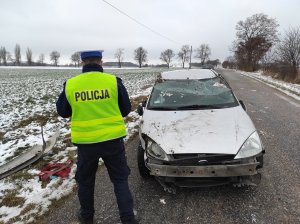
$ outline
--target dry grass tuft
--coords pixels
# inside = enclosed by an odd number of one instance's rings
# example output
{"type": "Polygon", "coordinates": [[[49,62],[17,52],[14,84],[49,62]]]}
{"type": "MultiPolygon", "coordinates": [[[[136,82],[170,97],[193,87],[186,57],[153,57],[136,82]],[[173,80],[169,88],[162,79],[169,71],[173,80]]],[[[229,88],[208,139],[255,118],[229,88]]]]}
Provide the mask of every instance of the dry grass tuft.
{"type": "Polygon", "coordinates": [[[142,95],[140,96],[139,96],[133,99],[131,99],[132,109],[132,111],[135,111],[137,108],[139,104],[140,103],[147,100],[148,96],[144,96],[142,95]]]}
{"type": "Polygon", "coordinates": [[[24,215],[30,211],[36,208],[36,204],[30,203],[27,205],[26,206],[20,213],[20,215],[24,215]]]}
{"type": "Polygon", "coordinates": [[[132,122],[136,121],[134,120],[136,119],[132,117],[128,117],[128,115],[125,119],[125,123],[132,122]]]}
{"type": "Polygon", "coordinates": [[[5,194],[5,195],[0,203],[0,207],[4,206],[9,207],[14,207],[23,206],[26,200],[22,197],[18,197],[17,195],[18,191],[15,189],[11,190],[7,190],[5,194]]]}
{"type": "Polygon", "coordinates": [[[0,140],[1,142],[4,138],[4,135],[7,133],[1,132],[0,133],[0,140]]]}
{"type": "Polygon", "coordinates": [[[25,170],[21,170],[9,176],[9,178],[11,181],[20,180],[28,180],[33,178],[34,176],[26,171],[28,170],[26,168],[25,170]]]}
{"type": "Polygon", "coordinates": [[[43,127],[49,120],[53,119],[57,119],[58,115],[56,112],[46,112],[42,115],[35,115],[25,119],[19,122],[14,128],[20,128],[25,127],[33,122],[35,122],[40,123],[43,127]]]}
{"type": "Polygon", "coordinates": [[[76,160],[77,152],[76,150],[71,150],[73,151],[68,151],[68,158],[73,161],[75,161],[76,160]]]}

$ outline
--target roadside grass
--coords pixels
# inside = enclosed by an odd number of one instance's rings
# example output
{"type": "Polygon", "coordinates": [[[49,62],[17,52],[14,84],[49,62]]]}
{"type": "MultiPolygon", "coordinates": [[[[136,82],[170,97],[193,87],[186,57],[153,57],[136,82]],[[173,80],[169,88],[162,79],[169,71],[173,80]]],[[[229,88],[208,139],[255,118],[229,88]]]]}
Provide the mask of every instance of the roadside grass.
{"type": "Polygon", "coordinates": [[[28,97],[25,101],[26,104],[35,104],[36,102],[36,100],[34,98],[30,97],[28,97]]]}
{"type": "Polygon", "coordinates": [[[55,189],[58,188],[61,184],[62,186],[63,181],[62,177],[61,179],[60,177],[57,182],[52,185],[51,188],[55,189]]]}
{"type": "Polygon", "coordinates": [[[62,151],[67,147],[64,145],[62,146],[54,146],[51,151],[52,151],[53,154],[57,154],[61,151],[62,151]]]}
{"type": "MultiPolygon", "coordinates": [[[[37,205],[32,203],[30,203],[20,212],[19,216],[14,217],[8,220],[9,221],[4,224],[13,224],[17,222],[22,222],[23,220],[23,223],[30,223],[27,221],[31,218],[33,218],[36,216],[33,214],[25,215],[29,212],[37,208],[37,205]],[[24,217],[21,217],[22,216],[24,217]]],[[[41,209],[38,210],[41,211],[41,209]]],[[[0,224],[2,224],[1,221],[0,224]]]]}
{"type": "Polygon", "coordinates": [[[25,208],[20,212],[20,215],[24,215],[29,212],[33,210],[37,207],[37,205],[33,203],[28,203],[30,204],[27,204],[25,208]]]}
{"type": "MultiPolygon", "coordinates": [[[[36,209],[37,209],[37,205],[33,203],[28,203],[30,204],[27,204],[25,208],[24,207],[20,213],[19,217],[20,221],[24,221],[25,223],[29,221],[26,220],[30,220],[28,219],[32,218],[34,219],[36,215],[31,213],[30,215],[31,210],[32,211],[36,209]],[[23,216],[22,218],[20,217],[23,216]]],[[[42,210],[40,209],[39,209],[40,211],[42,210]]]]}
{"type": "Polygon", "coordinates": [[[77,151],[75,150],[71,150],[73,151],[69,151],[67,155],[69,159],[73,161],[74,162],[76,160],[77,156],[77,151]]]}
{"type": "Polygon", "coordinates": [[[67,146],[65,147],[69,147],[73,146],[72,142],[71,141],[71,134],[70,133],[66,135],[65,135],[63,140],[61,141],[67,146]]]}
{"type": "Polygon", "coordinates": [[[41,99],[45,101],[46,101],[56,98],[54,96],[47,94],[43,96],[39,99],[41,99]]]}
{"type": "Polygon", "coordinates": [[[49,118],[47,116],[39,115],[35,115],[37,116],[32,116],[23,120],[22,120],[14,127],[15,129],[25,127],[32,123],[33,122],[38,121],[42,124],[41,125],[45,124],[48,120],[49,118]]]}
{"type": "Polygon", "coordinates": [[[55,112],[46,112],[42,115],[34,115],[22,120],[12,128],[16,129],[25,127],[34,122],[38,123],[42,126],[44,126],[48,121],[52,119],[57,120],[58,116],[59,115],[55,112]]]}
{"type": "Polygon", "coordinates": [[[125,119],[125,123],[132,122],[134,121],[134,118],[132,117],[126,117],[125,119]]]}
{"type": "Polygon", "coordinates": [[[14,207],[23,206],[26,200],[25,199],[25,198],[17,196],[18,194],[18,189],[12,189],[4,191],[5,195],[2,199],[0,203],[0,207],[4,206],[9,207],[14,207]]]}
{"type": "Polygon", "coordinates": [[[31,204],[28,205],[30,206],[26,206],[21,212],[19,216],[14,217],[9,220],[6,224],[13,224],[18,222],[29,223],[33,223],[32,221],[30,222],[27,221],[31,218],[34,220],[36,216],[36,214],[39,214],[42,210],[42,209],[39,205],[38,209],[37,206],[34,204],[29,205],[31,204]],[[26,216],[25,213],[26,215],[25,211],[31,211],[28,209],[36,209],[37,211],[37,213],[35,214],[30,214],[26,216]],[[24,210],[25,209],[27,210],[24,210]],[[22,216],[24,217],[21,217],[22,216]]]}
{"type": "Polygon", "coordinates": [[[19,180],[23,181],[26,181],[30,179],[34,178],[34,175],[33,175],[29,173],[28,173],[26,169],[22,170],[21,170],[9,176],[9,180],[10,182],[21,181],[19,180]]]}
{"type": "Polygon", "coordinates": [[[297,92],[290,89],[286,88],[283,86],[281,86],[275,83],[267,81],[263,79],[260,79],[256,77],[251,77],[259,81],[263,82],[272,86],[276,86],[275,87],[289,92],[298,96],[300,96],[300,93],[297,92]]]}
{"type": "Polygon", "coordinates": [[[139,104],[140,103],[147,100],[148,96],[144,95],[141,95],[135,98],[131,99],[132,109],[132,111],[135,111],[137,108],[139,104]]]}
{"type": "Polygon", "coordinates": [[[298,96],[300,96],[300,93],[296,92],[292,90],[276,84],[274,83],[269,82],[264,80],[261,80],[264,82],[270,85],[272,85],[276,87],[289,92],[298,96]]]}
{"type": "MultiPolygon", "coordinates": [[[[51,200],[51,205],[49,207],[48,211],[46,212],[42,215],[36,215],[34,218],[34,222],[33,220],[32,224],[47,224],[47,220],[46,222],[45,218],[57,210],[57,208],[58,208],[64,204],[66,200],[70,199],[76,195],[77,193],[77,187],[76,184],[73,188],[72,193],[68,195],[64,196],[58,200],[55,199],[51,200]]],[[[75,210],[74,212],[76,212],[75,210]]]]}
{"type": "Polygon", "coordinates": [[[5,132],[1,132],[0,130],[0,141],[3,141],[4,140],[4,136],[6,133],[5,132]]]}

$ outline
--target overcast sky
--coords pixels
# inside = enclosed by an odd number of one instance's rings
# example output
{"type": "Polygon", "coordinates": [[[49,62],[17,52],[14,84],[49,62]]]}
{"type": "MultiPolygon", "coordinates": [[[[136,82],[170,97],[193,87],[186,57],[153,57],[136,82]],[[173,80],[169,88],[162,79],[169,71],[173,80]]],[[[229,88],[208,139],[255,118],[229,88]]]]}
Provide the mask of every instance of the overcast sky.
{"type": "Polygon", "coordinates": [[[0,46],[4,46],[14,57],[14,48],[16,43],[20,44],[22,53],[22,60],[25,61],[25,51],[28,46],[33,52],[34,60],[38,59],[39,54],[44,53],[47,60],[51,51],[56,50],[61,53],[60,64],[70,62],[70,55],[75,52],[87,49],[104,49],[104,61],[115,61],[114,54],[117,48],[125,48],[125,54],[124,61],[133,61],[133,50],[142,45],[148,52],[148,63],[160,63],[159,57],[161,52],[168,48],[172,49],[177,53],[183,44],[192,45],[194,49],[205,43],[210,45],[212,52],[211,59],[218,59],[223,60],[230,55],[229,48],[235,37],[237,22],[257,13],[263,13],[277,20],[280,26],[278,30],[281,34],[290,27],[300,26],[300,0],[294,0],[105,0],[153,30],[168,38],[163,38],[131,20],[101,0],[0,0],[0,46]]]}

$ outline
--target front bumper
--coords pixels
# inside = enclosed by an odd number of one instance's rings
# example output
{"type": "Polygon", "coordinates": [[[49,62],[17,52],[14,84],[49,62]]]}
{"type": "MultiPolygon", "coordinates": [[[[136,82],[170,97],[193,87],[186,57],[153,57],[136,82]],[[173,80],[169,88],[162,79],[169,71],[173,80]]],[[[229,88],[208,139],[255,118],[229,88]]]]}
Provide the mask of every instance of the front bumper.
{"type": "Polygon", "coordinates": [[[163,177],[226,177],[245,176],[249,176],[257,174],[257,166],[261,163],[257,162],[249,162],[251,163],[244,164],[222,165],[217,165],[195,166],[183,166],[165,165],[150,163],[146,163],[146,165],[149,169],[151,175],[163,177]]]}

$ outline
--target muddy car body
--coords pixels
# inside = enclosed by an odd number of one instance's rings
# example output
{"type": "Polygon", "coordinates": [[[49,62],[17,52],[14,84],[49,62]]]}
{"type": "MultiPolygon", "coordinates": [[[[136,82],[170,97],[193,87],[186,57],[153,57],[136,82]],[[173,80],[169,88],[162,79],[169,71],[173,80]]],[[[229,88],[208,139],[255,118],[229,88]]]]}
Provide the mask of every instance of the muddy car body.
{"type": "Polygon", "coordinates": [[[212,70],[204,69],[193,69],[164,72],[157,80],[147,101],[139,105],[138,112],[142,117],[139,130],[140,145],[138,151],[138,161],[140,174],[144,177],[153,176],[169,191],[173,191],[175,186],[185,187],[210,186],[232,183],[236,186],[247,185],[257,185],[260,181],[260,175],[257,169],[262,168],[264,149],[258,134],[251,120],[247,114],[244,103],[236,98],[226,80],[219,74],[212,70]]]}

